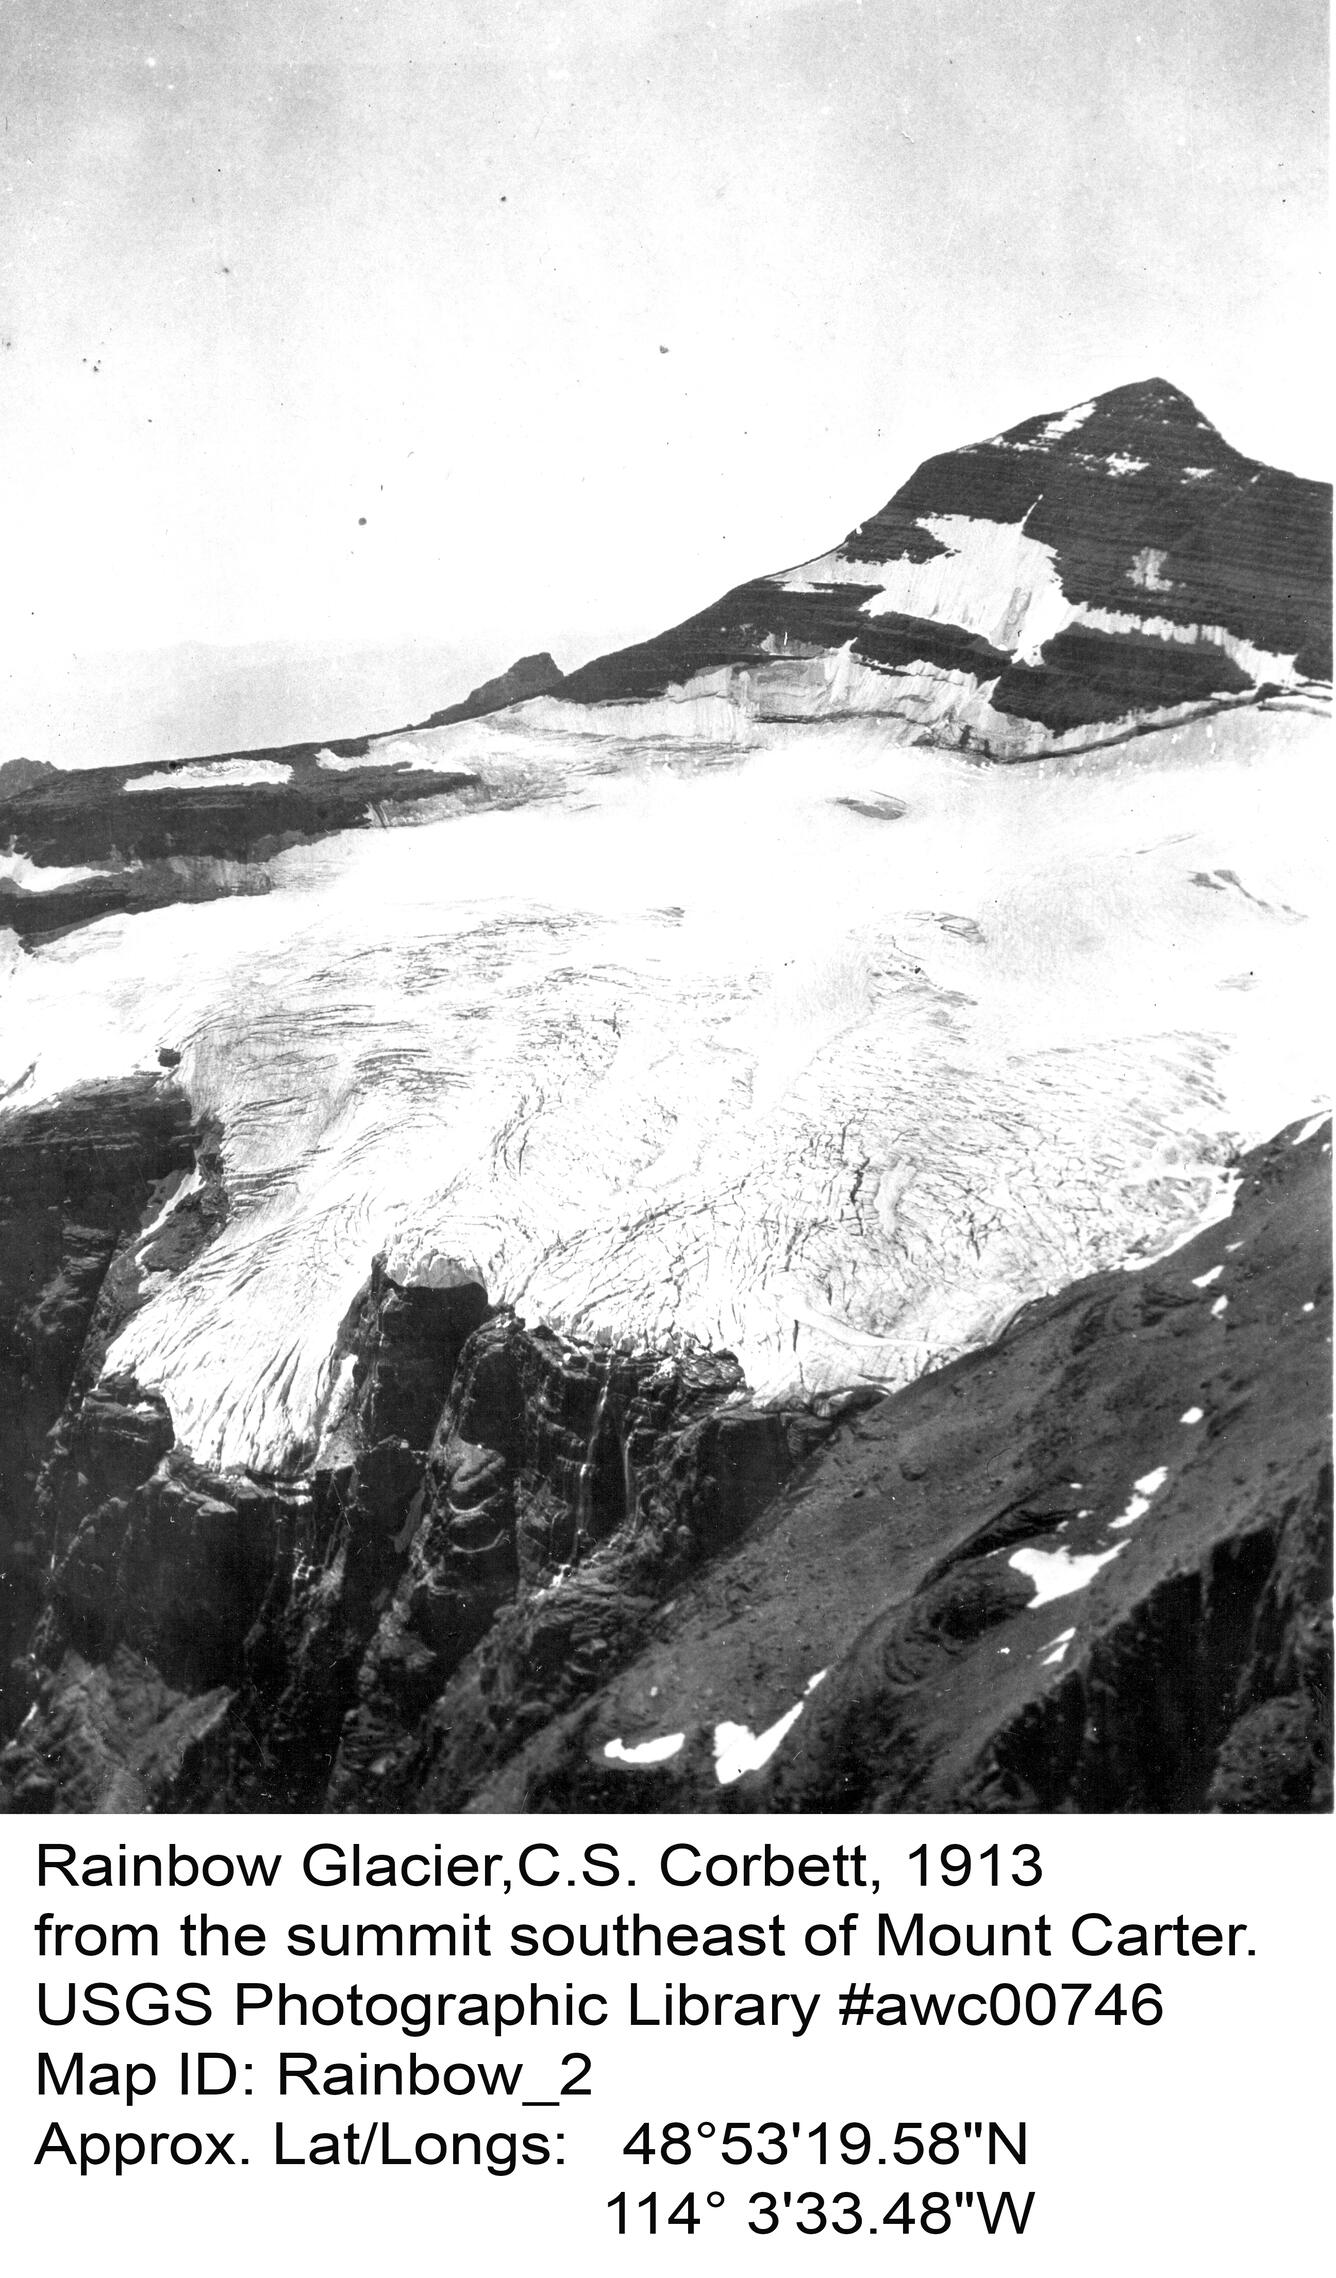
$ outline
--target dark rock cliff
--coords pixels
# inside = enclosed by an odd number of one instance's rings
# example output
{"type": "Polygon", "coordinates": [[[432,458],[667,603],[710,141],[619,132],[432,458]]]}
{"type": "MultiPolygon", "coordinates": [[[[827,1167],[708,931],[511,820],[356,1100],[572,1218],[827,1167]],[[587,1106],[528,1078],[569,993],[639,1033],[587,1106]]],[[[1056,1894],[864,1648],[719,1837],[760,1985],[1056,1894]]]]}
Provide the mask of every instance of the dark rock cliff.
{"type": "Polygon", "coordinates": [[[54,1104],[0,1121],[0,1668],[30,1628],[41,1593],[46,1552],[37,1528],[37,1480],[48,1451],[48,1438],[74,1385],[89,1390],[98,1372],[110,1333],[143,1273],[153,1269],[152,1238],[143,1244],[139,1232],[194,1166],[196,1141],[207,1155],[207,1140],[193,1132],[185,1096],[164,1081],[148,1078],[72,1092],[54,1104]]]}
{"type": "Polygon", "coordinates": [[[103,1365],[146,1275],[187,1262],[227,1212],[217,1148],[166,1082],[91,1093],[6,1125],[2,1165],[10,1214],[4,1292],[7,1667],[3,1802],[8,1809],[1318,1809],[1327,1803],[1330,1765],[1329,1137],[1288,1133],[1244,1161],[1234,1213],[1143,1274],[1100,1276],[1026,1310],[997,1343],[892,1395],[819,1416],[756,1409],[728,1355],[650,1354],[575,1344],[493,1308],[477,1282],[404,1289],[377,1267],[339,1337],[349,1395],[314,1468],[297,1478],[205,1473],[180,1446],[163,1398],[103,1365]],[[783,1720],[783,1741],[722,1778],[724,1727],[765,1735],[783,1720]],[[636,1748],[667,1736],[670,1753],[636,1761],[636,1748]]]}

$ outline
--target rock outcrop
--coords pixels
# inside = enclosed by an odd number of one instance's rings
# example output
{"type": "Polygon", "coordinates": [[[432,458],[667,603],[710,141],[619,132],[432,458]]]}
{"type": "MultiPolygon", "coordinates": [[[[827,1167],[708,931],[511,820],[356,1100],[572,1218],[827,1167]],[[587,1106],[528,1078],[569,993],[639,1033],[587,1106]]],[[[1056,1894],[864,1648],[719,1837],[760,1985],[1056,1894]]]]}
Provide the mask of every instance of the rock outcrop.
{"type": "Polygon", "coordinates": [[[503,673],[482,683],[460,702],[433,713],[420,725],[431,728],[465,721],[551,692],[562,683],[564,675],[550,654],[543,651],[519,659],[503,673]]]}
{"type": "MultiPolygon", "coordinates": [[[[76,1382],[91,1393],[114,1325],[125,1315],[145,1274],[153,1271],[165,1226],[145,1233],[196,1165],[188,1101],[164,1079],[140,1078],[71,1092],[57,1102],[0,1121],[0,1670],[26,1639],[40,1601],[46,1549],[37,1526],[37,1483],[51,1433],[76,1382]]],[[[12,1715],[16,1695],[7,1691],[7,1713],[12,1715]]]]}

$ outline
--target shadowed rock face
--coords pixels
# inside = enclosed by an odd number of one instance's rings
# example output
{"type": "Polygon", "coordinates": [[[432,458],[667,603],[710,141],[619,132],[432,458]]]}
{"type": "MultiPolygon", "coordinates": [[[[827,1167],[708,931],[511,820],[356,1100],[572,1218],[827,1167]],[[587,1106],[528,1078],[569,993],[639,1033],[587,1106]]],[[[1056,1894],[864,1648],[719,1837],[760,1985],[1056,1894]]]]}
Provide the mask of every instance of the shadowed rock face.
{"type": "Polygon", "coordinates": [[[8,1118],[0,1126],[0,1652],[2,1668],[32,1620],[38,1600],[42,1559],[36,1535],[36,1486],[48,1439],[77,1375],[90,1385],[105,1352],[109,1331],[133,1301],[133,1290],[153,1263],[136,1252],[138,1230],[195,1164],[195,1135],[185,1095],[163,1081],[139,1078],[74,1092],[52,1105],[8,1118]]]}
{"type": "Polygon", "coordinates": [[[59,1348],[69,1393],[29,1500],[33,1581],[10,1698],[30,1715],[0,1763],[9,1809],[1314,1810],[1327,1801],[1330,1713],[1330,1468],[1327,1460],[1329,1137],[1293,1130],[1243,1161],[1234,1213],[1144,1273],[1102,1275],[1026,1309],[999,1341],[885,1399],[865,1396],[824,1417],[753,1409],[727,1356],[651,1356],[575,1344],[491,1310],[477,1282],[404,1290],[377,1269],[342,1333],[350,1396],[315,1468],[299,1479],[205,1473],[178,1448],[165,1402],[59,1348]]]}

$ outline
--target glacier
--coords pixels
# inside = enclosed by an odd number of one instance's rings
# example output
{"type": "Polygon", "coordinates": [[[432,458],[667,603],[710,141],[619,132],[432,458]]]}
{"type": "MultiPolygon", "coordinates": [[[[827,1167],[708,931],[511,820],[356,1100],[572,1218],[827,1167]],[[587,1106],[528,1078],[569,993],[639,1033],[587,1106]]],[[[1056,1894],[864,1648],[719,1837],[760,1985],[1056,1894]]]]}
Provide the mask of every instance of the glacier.
{"type": "Polygon", "coordinates": [[[714,715],[632,735],[611,705],[598,735],[547,726],[545,697],[508,713],[394,739],[416,767],[471,770],[481,796],[417,808],[412,825],[347,831],[270,857],[266,893],[111,917],[8,961],[0,1086],[17,1108],[175,1056],[195,1114],[219,1125],[231,1215],[219,1235],[126,1322],[106,1364],[165,1398],[181,1444],[205,1465],[292,1473],[313,1461],[347,1394],[338,1331],[377,1257],[402,1285],[476,1278],[491,1301],[579,1340],[630,1350],[733,1352],[756,1398],[820,1406],[850,1386],[896,1387],[994,1336],[1019,1306],[1088,1272],[1149,1261],[1229,1208],[1233,1155],[1323,1101],[1326,1058],[1311,994],[1321,959],[1325,727],[1302,709],[1263,703],[1155,731],[1111,749],[1002,767],[887,737],[885,720],[752,721],[745,742],[716,741],[714,715]]]}

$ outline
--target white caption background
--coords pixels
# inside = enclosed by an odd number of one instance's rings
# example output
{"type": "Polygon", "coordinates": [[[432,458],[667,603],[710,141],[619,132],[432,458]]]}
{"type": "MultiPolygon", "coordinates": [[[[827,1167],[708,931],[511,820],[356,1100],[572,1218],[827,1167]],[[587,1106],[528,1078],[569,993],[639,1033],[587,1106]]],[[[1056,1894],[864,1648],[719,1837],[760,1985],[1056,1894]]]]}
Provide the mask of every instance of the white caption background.
{"type": "Polygon", "coordinates": [[[893,2267],[1124,2273],[1130,2261],[1240,2273],[1319,2249],[1326,2232],[1335,1827],[1328,1820],[731,1818],[31,1819],[0,1824],[3,1936],[0,2120],[7,2236],[60,2271],[163,2271],[187,2255],[194,2278],[301,2259],[323,2273],[453,2270],[483,2254],[603,2273],[658,2262],[702,2270],[893,2267]],[[482,2026],[278,2022],[279,1984],[332,2012],[355,1984],[364,1996],[541,1994],[603,1997],[608,2021],[482,2026]],[[76,1887],[36,1871],[40,1843],[111,1856],[281,1857],[273,1886],[76,1887]],[[564,1931],[636,1916],[660,1927],[782,1923],[783,1954],[598,1958],[563,1953],[564,1931]],[[288,1926],[451,1923],[488,1921],[492,1956],[294,1956],[288,1926]],[[313,1844],[374,1856],[501,1854],[491,1886],[316,1884],[302,1870],[313,1844]],[[93,2024],[83,2013],[89,1987],[134,1986],[209,1988],[209,2021],[93,2024]],[[916,2023],[912,2004],[1011,1986],[1055,1988],[1054,2022],[916,2023]],[[297,2078],[279,2095],[280,2052],[314,2055],[316,2066],[398,2063],[405,2094],[313,2096],[297,2078]],[[1246,1926],[1237,1953],[1118,1953],[1121,1927],[1176,1922],[1246,1926]],[[1032,1950],[986,1955],[878,1952],[882,1916],[902,1940],[918,1915],[939,1947],[1003,1924],[1030,1926],[1032,1950]],[[78,2158],[81,2137],[161,2137],[159,2164],[72,2166],[58,2145],[34,2164],[54,2122],[78,2158]],[[268,1935],[264,1954],[187,1956],[179,1925],[203,1913],[227,1929],[258,1923],[268,1935]],[[782,1859],[845,1856],[845,1887],[761,1881],[766,1844],[782,1859]],[[474,2068],[471,2093],[406,2093],[411,2059],[474,2068]],[[93,1951],[116,1922],[157,1926],[158,1957],[93,1951]],[[200,2097],[194,2068],[201,2050],[228,2054],[239,2068],[231,2093],[200,2097]],[[1110,1917],[1111,1952],[1077,1956],[1071,1925],[1091,1913],[1110,1917]],[[956,2159],[913,2158],[913,2124],[956,2129],[956,2159]],[[90,2087],[124,2082],[126,2064],[153,2066],[157,2085],[132,2103],[90,2087]],[[545,2134],[551,2156],[502,2174],[509,2137],[545,2134]],[[238,1982],[273,1987],[274,2000],[236,2024],[238,1982]],[[952,1888],[940,1875],[944,1845],[970,1854],[970,1880],[952,1888]],[[873,2000],[863,2023],[839,2023],[841,1997],[867,1984],[873,2000]],[[521,1923],[558,1951],[516,1956],[510,1937],[521,1923]],[[438,2152],[458,2135],[480,2137],[482,2165],[438,2152]],[[1161,2021],[1137,2023],[1132,1995],[1158,1986],[1161,2021]],[[202,2139],[200,2163],[172,2164],[171,2136],[202,2139]],[[987,2136],[989,2122],[1025,2145],[1023,2165],[987,2136]],[[725,1994],[724,2023],[683,2023],[689,2017],[725,1994]],[[760,2004],[772,2024],[737,2023],[737,1999],[760,2004]],[[643,2122],[652,2158],[625,2153],[643,2122]]]}

